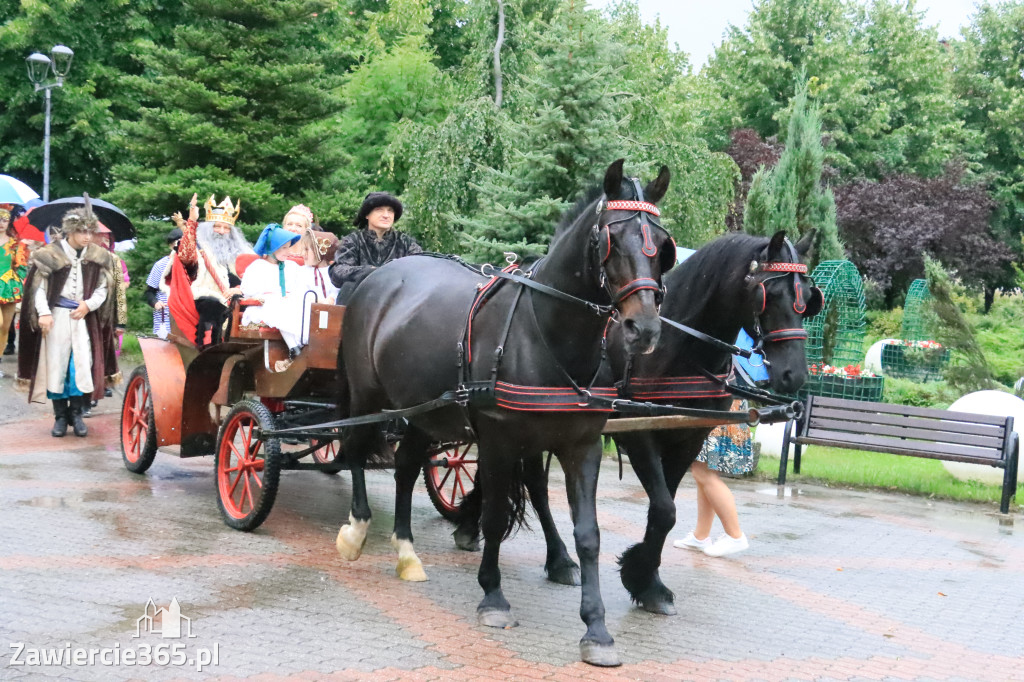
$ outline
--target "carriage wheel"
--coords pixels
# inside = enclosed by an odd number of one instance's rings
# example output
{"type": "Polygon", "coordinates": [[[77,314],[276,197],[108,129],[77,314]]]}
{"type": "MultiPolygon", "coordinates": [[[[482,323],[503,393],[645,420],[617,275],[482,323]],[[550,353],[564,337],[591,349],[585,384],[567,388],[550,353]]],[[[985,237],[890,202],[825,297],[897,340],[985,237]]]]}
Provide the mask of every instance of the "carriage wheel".
{"type": "Polygon", "coordinates": [[[424,480],[428,494],[436,510],[446,519],[453,522],[457,520],[456,515],[457,509],[463,498],[474,487],[477,470],[477,453],[475,443],[449,443],[437,446],[431,450],[431,463],[424,467],[424,480]]]}
{"type": "Polygon", "coordinates": [[[273,438],[264,440],[260,433],[273,429],[273,415],[260,401],[246,399],[236,404],[227,415],[218,434],[216,457],[216,472],[219,508],[226,524],[238,530],[251,531],[258,527],[269,513],[275,499],[279,480],[281,461],[279,440],[273,438]]]}
{"type": "Polygon", "coordinates": [[[313,451],[312,455],[315,462],[320,465],[319,470],[327,474],[335,474],[341,471],[344,467],[344,458],[341,453],[341,441],[333,440],[313,451]]]}
{"type": "Polygon", "coordinates": [[[151,391],[145,366],[139,366],[130,375],[124,394],[121,413],[121,443],[122,457],[126,468],[133,473],[143,474],[152,464],[157,451],[156,434],[151,391]]]}

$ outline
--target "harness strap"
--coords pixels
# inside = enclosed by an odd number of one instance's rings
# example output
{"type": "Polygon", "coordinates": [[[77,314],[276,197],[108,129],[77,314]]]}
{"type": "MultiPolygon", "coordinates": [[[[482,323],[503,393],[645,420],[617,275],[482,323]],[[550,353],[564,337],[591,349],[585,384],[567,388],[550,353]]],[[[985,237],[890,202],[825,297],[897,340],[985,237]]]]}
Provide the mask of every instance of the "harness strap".
{"type": "Polygon", "coordinates": [[[614,305],[602,305],[576,297],[549,286],[537,282],[528,277],[521,276],[510,272],[494,271],[490,276],[512,281],[563,301],[586,307],[599,316],[611,315],[614,311],[614,305]]]}
{"type": "Polygon", "coordinates": [[[616,305],[620,303],[632,295],[643,290],[651,290],[657,293],[662,292],[662,288],[655,279],[648,278],[640,278],[630,282],[619,289],[613,296],[613,300],[616,305]]]}
{"type": "Polygon", "coordinates": [[[784,329],[774,330],[765,334],[763,338],[765,342],[779,342],[797,340],[806,340],[808,336],[807,332],[802,328],[784,329]]]}
{"type": "Polygon", "coordinates": [[[691,336],[707,343],[719,350],[726,352],[732,355],[737,355],[749,359],[753,351],[733,345],[711,336],[693,328],[682,324],[661,316],[661,321],[691,336]]]}

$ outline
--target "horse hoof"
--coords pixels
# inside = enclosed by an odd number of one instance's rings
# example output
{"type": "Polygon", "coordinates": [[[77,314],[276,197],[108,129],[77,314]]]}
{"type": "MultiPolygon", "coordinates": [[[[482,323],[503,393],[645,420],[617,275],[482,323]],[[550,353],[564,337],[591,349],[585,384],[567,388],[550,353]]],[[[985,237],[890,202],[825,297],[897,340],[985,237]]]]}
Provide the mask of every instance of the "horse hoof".
{"type": "Polygon", "coordinates": [[[342,558],[351,561],[355,561],[360,557],[365,540],[365,534],[360,538],[353,537],[356,533],[351,525],[345,524],[340,530],[336,542],[337,551],[342,558]]]}
{"type": "Polygon", "coordinates": [[[506,611],[497,609],[478,609],[478,623],[482,625],[490,627],[508,629],[518,626],[518,622],[513,616],[510,610],[506,611]]]}
{"type": "Polygon", "coordinates": [[[579,567],[573,564],[561,565],[547,570],[547,579],[551,582],[558,584],[570,586],[577,586],[581,585],[581,579],[579,567]]]}
{"type": "Polygon", "coordinates": [[[423,568],[421,561],[416,557],[408,558],[403,557],[399,559],[396,571],[401,580],[413,582],[424,582],[428,579],[423,568]]]}
{"type": "Polygon", "coordinates": [[[622,665],[617,653],[614,644],[601,644],[591,641],[580,641],[581,660],[591,665],[603,667],[616,667],[622,665]]]}
{"type": "Polygon", "coordinates": [[[461,533],[461,532],[457,530],[452,534],[457,548],[464,551],[473,552],[480,551],[480,539],[478,534],[461,533]]]}
{"type": "Polygon", "coordinates": [[[660,600],[655,601],[645,602],[641,603],[642,608],[646,611],[653,614],[668,616],[673,616],[677,615],[677,611],[672,602],[660,600]]]}

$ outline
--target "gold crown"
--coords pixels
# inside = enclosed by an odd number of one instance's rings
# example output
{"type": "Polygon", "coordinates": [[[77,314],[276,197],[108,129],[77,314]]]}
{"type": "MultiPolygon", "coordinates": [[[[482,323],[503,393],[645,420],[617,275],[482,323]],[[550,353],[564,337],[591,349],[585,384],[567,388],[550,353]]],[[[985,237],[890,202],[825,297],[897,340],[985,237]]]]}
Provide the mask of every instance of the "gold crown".
{"type": "Polygon", "coordinates": [[[206,221],[213,222],[223,222],[233,226],[240,213],[240,199],[237,205],[233,205],[230,197],[226,197],[220,204],[214,206],[215,198],[213,194],[204,205],[206,213],[206,221]]]}

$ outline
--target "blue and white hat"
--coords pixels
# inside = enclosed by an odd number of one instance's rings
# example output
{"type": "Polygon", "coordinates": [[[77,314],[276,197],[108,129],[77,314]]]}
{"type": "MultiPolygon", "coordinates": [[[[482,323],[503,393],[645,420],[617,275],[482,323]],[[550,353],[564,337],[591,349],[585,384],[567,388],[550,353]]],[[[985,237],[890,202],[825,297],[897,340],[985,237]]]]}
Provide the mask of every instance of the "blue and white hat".
{"type": "Polygon", "coordinates": [[[300,235],[286,230],[280,225],[276,223],[271,223],[266,226],[260,235],[255,245],[254,250],[258,255],[263,256],[271,255],[283,246],[295,244],[300,238],[300,235]]]}

